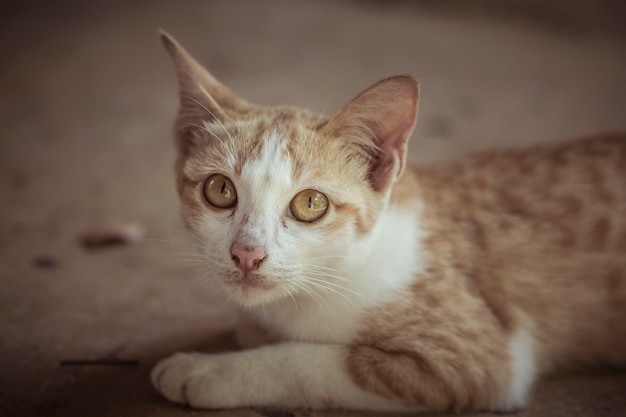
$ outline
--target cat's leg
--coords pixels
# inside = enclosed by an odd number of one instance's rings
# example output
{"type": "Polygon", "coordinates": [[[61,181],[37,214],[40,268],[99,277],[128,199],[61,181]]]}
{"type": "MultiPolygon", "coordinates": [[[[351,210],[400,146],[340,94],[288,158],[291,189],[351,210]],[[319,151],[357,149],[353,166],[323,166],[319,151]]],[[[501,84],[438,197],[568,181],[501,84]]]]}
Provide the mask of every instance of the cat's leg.
{"type": "Polygon", "coordinates": [[[506,412],[517,411],[525,405],[531,387],[537,375],[532,339],[527,332],[519,330],[496,348],[485,349],[476,345],[480,343],[472,339],[461,345],[453,345],[445,337],[422,349],[407,349],[407,345],[384,350],[362,345],[352,346],[348,356],[347,367],[352,379],[359,387],[387,398],[394,398],[406,404],[420,405],[431,411],[447,411],[484,410],[506,412]]]}
{"type": "Polygon", "coordinates": [[[347,346],[297,343],[287,343],[243,351],[213,355],[194,353],[179,353],[159,363],[152,372],[152,383],[169,400],[196,408],[231,408],[249,406],[269,406],[323,408],[339,408],[377,410],[410,410],[401,403],[366,391],[354,383],[346,367],[346,361],[349,350],[347,346]]]}
{"type": "Polygon", "coordinates": [[[512,339],[512,347],[518,350],[510,355],[505,345],[502,353],[486,352],[478,357],[475,353],[451,352],[447,363],[433,363],[428,351],[423,353],[404,350],[384,351],[368,346],[356,346],[289,343],[263,347],[247,351],[215,355],[193,354],[177,354],[159,363],[152,372],[153,385],[169,400],[199,408],[227,408],[247,406],[267,406],[358,409],[399,411],[418,410],[486,410],[508,411],[521,407],[533,378],[526,368],[530,359],[522,337],[512,339]]]}

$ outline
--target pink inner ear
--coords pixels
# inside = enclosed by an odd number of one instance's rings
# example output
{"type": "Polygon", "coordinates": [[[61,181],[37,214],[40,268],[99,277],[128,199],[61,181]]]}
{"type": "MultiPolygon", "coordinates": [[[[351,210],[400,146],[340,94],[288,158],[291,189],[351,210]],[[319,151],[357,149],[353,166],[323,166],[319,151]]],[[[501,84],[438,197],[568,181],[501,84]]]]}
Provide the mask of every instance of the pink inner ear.
{"type": "MultiPolygon", "coordinates": [[[[369,180],[373,188],[378,191],[383,190],[389,183],[389,181],[394,173],[400,172],[400,159],[394,149],[385,152],[381,152],[379,156],[373,159],[370,168],[369,180]]],[[[396,179],[399,175],[395,175],[396,179]]]]}
{"type": "Polygon", "coordinates": [[[415,78],[407,76],[399,76],[384,80],[362,93],[344,108],[336,118],[346,126],[356,126],[360,125],[366,127],[371,138],[379,152],[371,154],[372,159],[369,176],[371,182],[374,189],[381,190],[402,175],[405,166],[408,141],[416,122],[419,95],[417,82],[415,78]]]}
{"type": "Polygon", "coordinates": [[[380,141],[378,145],[382,152],[380,153],[392,158],[392,164],[394,159],[398,160],[397,172],[395,174],[395,178],[399,178],[402,174],[404,170],[406,162],[406,154],[408,145],[408,141],[416,123],[417,107],[417,97],[412,96],[405,100],[399,99],[397,101],[399,105],[394,106],[394,110],[398,110],[398,107],[403,107],[400,112],[394,112],[385,117],[384,125],[386,125],[379,137],[380,141]]]}
{"type": "Polygon", "coordinates": [[[419,92],[417,79],[412,76],[397,76],[382,80],[360,94],[329,120],[325,128],[332,136],[342,140],[346,140],[360,148],[360,154],[364,148],[371,159],[369,175],[373,188],[379,191],[397,179],[403,172],[406,160],[407,142],[414,128],[417,116],[419,92]]]}

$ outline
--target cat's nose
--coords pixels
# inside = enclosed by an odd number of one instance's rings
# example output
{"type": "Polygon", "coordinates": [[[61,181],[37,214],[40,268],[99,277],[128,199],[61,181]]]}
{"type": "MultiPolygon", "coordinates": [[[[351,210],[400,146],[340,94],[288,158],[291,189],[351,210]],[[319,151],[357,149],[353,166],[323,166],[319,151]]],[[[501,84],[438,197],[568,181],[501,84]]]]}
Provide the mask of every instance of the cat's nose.
{"type": "Polygon", "coordinates": [[[232,258],[236,265],[245,273],[247,273],[252,270],[258,269],[267,256],[267,255],[264,249],[260,247],[247,247],[235,243],[231,248],[231,252],[232,258]]]}

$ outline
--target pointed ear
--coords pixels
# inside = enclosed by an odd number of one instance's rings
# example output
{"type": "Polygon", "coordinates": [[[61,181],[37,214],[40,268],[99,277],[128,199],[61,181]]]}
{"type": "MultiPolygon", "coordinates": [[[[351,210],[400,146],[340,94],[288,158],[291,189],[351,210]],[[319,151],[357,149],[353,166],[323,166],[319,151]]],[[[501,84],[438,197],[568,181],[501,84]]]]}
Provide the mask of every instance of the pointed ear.
{"type": "Polygon", "coordinates": [[[418,109],[419,89],[417,76],[395,76],[383,80],[364,91],[333,116],[323,128],[340,140],[347,140],[357,147],[357,150],[369,160],[369,178],[374,190],[381,191],[400,177],[405,167],[408,141],[416,123],[418,109]]]}
{"type": "Polygon", "coordinates": [[[174,63],[177,74],[179,90],[180,106],[176,127],[179,143],[179,149],[184,150],[184,138],[197,126],[206,121],[215,121],[222,122],[248,110],[250,106],[246,101],[239,97],[218,81],[201,65],[172,37],[164,31],[160,31],[161,40],[174,63]]]}

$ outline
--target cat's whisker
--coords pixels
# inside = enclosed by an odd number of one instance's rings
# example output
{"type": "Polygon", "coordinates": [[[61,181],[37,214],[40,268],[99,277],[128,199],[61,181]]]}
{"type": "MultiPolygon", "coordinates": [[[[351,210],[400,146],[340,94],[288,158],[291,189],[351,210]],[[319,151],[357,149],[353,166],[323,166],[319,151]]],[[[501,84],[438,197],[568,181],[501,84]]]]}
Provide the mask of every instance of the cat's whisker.
{"type": "Polygon", "coordinates": [[[214,279],[213,277],[202,274],[201,276],[196,276],[194,280],[195,285],[201,288],[213,290],[214,289],[213,282],[214,284],[214,279]]]}
{"type": "Polygon", "coordinates": [[[178,241],[170,239],[152,238],[146,238],[145,241],[152,242],[165,243],[180,244],[184,245],[186,243],[182,241],[178,241]]]}
{"type": "Polygon", "coordinates": [[[328,96],[327,100],[313,125],[309,134],[309,140],[311,140],[314,136],[316,132],[321,121],[325,118],[326,118],[325,114],[324,114],[332,98],[333,94],[332,90],[331,92],[328,96]]]}
{"type": "Polygon", "coordinates": [[[205,254],[199,253],[195,251],[178,251],[180,252],[176,252],[172,253],[172,256],[183,257],[187,257],[190,259],[207,259],[207,257],[205,254]]]}
{"type": "MultiPolygon", "coordinates": [[[[328,271],[322,270],[309,269],[305,269],[303,272],[306,274],[311,274],[327,278],[332,278],[345,283],[351,283],[352,281],[348,279],[338,275],[333,274],[328,271]]],[[[335,270],[330,270],[330,272],[338,272],[335,270]]]]}
{"type": "Polygon", "coordinates": [[[332,287],[327,286],[328,283],[324,281],[320,280],[314,280],[309,278],[311,277],[307,277],[308,279],[308,283],[319,288],[323,289],[323,290],[331,292],[341,297],[349,304],[354,308],[358,308],[356,306],[350,298],[345,294],[344,294],[340,291],[332,287]]]}
{"type": "Polygon", "coordinates": [[[337,292],[334,289],[325,287],[325,282],[322,280],[316,279],[310,276],[304,275],[305,281],[297,282],[292,282],[295,284],[310,296],[320,305],[324,305],[330,308],[329,302],[334,300],[327,297],[319,294],[316,290],[320,290],[323,292],[331,291],[337,292]]]}
{"type": "Polygon", "coordinates": [[[335,268],[323,265],[311,264],[302,263],[298,266],[303,267],[310,268],[314,270],[333,271],[337,271],[337,268],[335,268]]]}
{"type": "Polygon", "coordinates": [[[233,141],[233,138],[223,124],[215,114],[203,104],[199,101],[193,97],[188,95],[184,95],[182,96],[190,100],[191,100],[197,104],[211,116],[212,120],[214,120],[224,131],[228,136],[231,141],[233,141]]]}
{"type": "Polygon", "coordinates": [[[305,293],[319,305],[323,304],[327,305],[327,301],[325,301],[323,297],[322,297],[315,291],[313,289],[306,286],[302,283],[296,281],[292,281],[291,284],[295,286],[303,292],[305,293]]]}
{"type": "Polygon", "coordinates": [[[197,268],[198,271],[203,271],[201,270],[205,269],[203,264],[201,264],[184,260],[175,260],[174,263],[176,266],[180,266],[184,268],[189,268],[193,267],[197,268]]]}
{"type": "Polygon", "coordinates": [[[180,252],[178,253],[172,254],[172,258],[177,262],[184,261],[195,261],[201,263],[210,264],[210,259],[203,255],[190,252],[180,252]]]}
{"type": "Polygon", "coordinates": [[[299,308],[301,308],[302,307],[299,301],[297,300],[292,292],[292,288],[293,289],[291,285],[285,285],[284,290],[291,299],[295,305],[299,308]]]}
{"type": "Polygon", "coordinates": [[[366,260],[353,257],[344,255],[327,255],[325,256],[321,256],[317,257],[307,258],[306,261],[318,261],[330,259],[343,259],[351,261],[359,265],[367,266],[371,266],[375,265],[371,263],[366,261],[366,260]]]}
{"type": "Polygon", "coordinates": [[[326,290],[338,295],[348,302],[352,307],[356,308],[356,307],[352,300],[346,295],[342,291],[350,292],[349,293],[361,298],[366,301],[373,304],[373,301],[359,293],[349,288],[347,288],[332,282],[308,276],[307,278],[309,283],[318,287],[326,290]]]}
{"type": "Polygon", "coordinates": [[[353,281],[338,275],[333,274],[333,272],[338,272],[336,271],[321,270],[309,269],[305,269],[304,272],[307,273],[312,273],[318,276],[322,276],[324,277],[337,279],[339,281],[349,283],[353,281]]]}
{"type": "MultiPolygon", "coordinates": [[[[231,146],[226,146],[225,142],[215,133],[209,129],[205,126],[192,123],[186,123],[185,126],[195,127],[209,134],[221,145],[221,149],[225,150],[227,153],[228,160],[233,161],[235,160],[235,156],[233,150],[231,146]]],[[[233,139],[229,132],[225,130],[225,127],[220,123],[221,128],[225,131],[232,144],[233,139]]]]}
{"type": "Polygon", "coordinates": [[[224,307],[232,300],[233,294],[234,293],[230,293],[223,303],[220,306],[217,311],[218,313],[221,312],[224,307]]]}
{"type": "MultiPolygon", "coordinates": [[[[352,289],[345,286],[340,285],[331,281],[323,280],[309,276],[307,276],[308,279],[318,284],[329,285],[339,290],[342,290],[347,292],[358,297],[371,304],[375,304],[375,301],[352,289]]],[[[342,277],[332,276],[330,276],[334,278],[339,279],[342,277]]]]}
{"type": "Polygon", "coordinates": [[[207,268],[205,263],[192,262],[181,260],[177,262],[176,261],[176,265],[181,266],[181,267],[186,269],[191,268],[196,268],[192,271],[194,272],[203,272],[203,273],[207,272],[207,268]]]}
{"type": "Polygon", "coordinates": [[[207,262],[205,259],[201,258],[184,258],[178,257],[180,258],[175,258],[174,257],[173,262],[177,264],[190,265],[207,266],[207,262]]]}
{"type": "Polygon", "coordinates": [[[173,252],[172,255],[177,256],[191,256],[197,258],[205,258],[205,255],[201,253],[198,253],[194,251],[180,251],[178,252],[173,252]]]}
{"type": "Polygon", "coordinates": [[[320,304],[321,300],[317,297],[319,296],[313,292],[305,286],[299,283],[299,282],[294,281],[289,283],[289,284],[300,292],[302,292],[306,293],[306,294],[320,304]]]}
{"type": "Polygon", "coordinates": [[[187,236],[196,244],[202,246],[204,245],[204,241],[202,237],[196,232],[192,232],[187,236]]]}
{"type": "Polygon", "coordinates": [[[183,266],[187,272],[193,274],[193,278],[199,278],[205,280],[215,281],[218,277],[211,273],[211,271],[207,270],[206,265],[202,264],[188,264],[183,266]]]}
{"type": "MultiPolygon", "coordinates": [[[[219,307],[217,310],[219,314],[219,311],[220,313],[226,304],[227,304],[233,300],[233,297],[235,293],[234,291],[227,291],[228,295],[224,301],[219,307]]],[[[240,291],[241,289],[241,284],[239,284],[238,288],[237,286],[237,291],[240,291]]]]}
{"type": "Polygon", "coordinates": [[[182,262],[178,264],[180,265],[184,268],[189,270],[195,273],[206,273],[207,271],[206,265],[202,264],[194,263],[184,263],[182,262]]]}
{"type": "Polygon", "coordinates": [[[206,255],[205,254],[196,250],[192,249],[188,250],[182,250],[174,252],[171,252],[172,255],[177,256],[188,256],[199,257],[203,257],[206,255]]]}
{"type": "Polygon", "coordinates": [[[204,252],[204,245],[190,241],[184,242],[177,242],[174,241],[170,242],[162,242],[165,243],[177,244],[181,246],[192,246],[188,249],[183,248],[175,252],[170,252],[171,255],[176,256],[185,255],[201,257],[206,256],[203,252],[204,252]]]}
{"type": "Polygon", "coordinates": [[[192,123],[186,123],[185,126],[195,127],[207,133],[212,136],[215,140],[219,142],[221,146],[229,152],[229,156],[232,156],[232,154],[229,147],[227,147],[222,139],[217,135],[206,127],[204,126],[192,123]]]}

